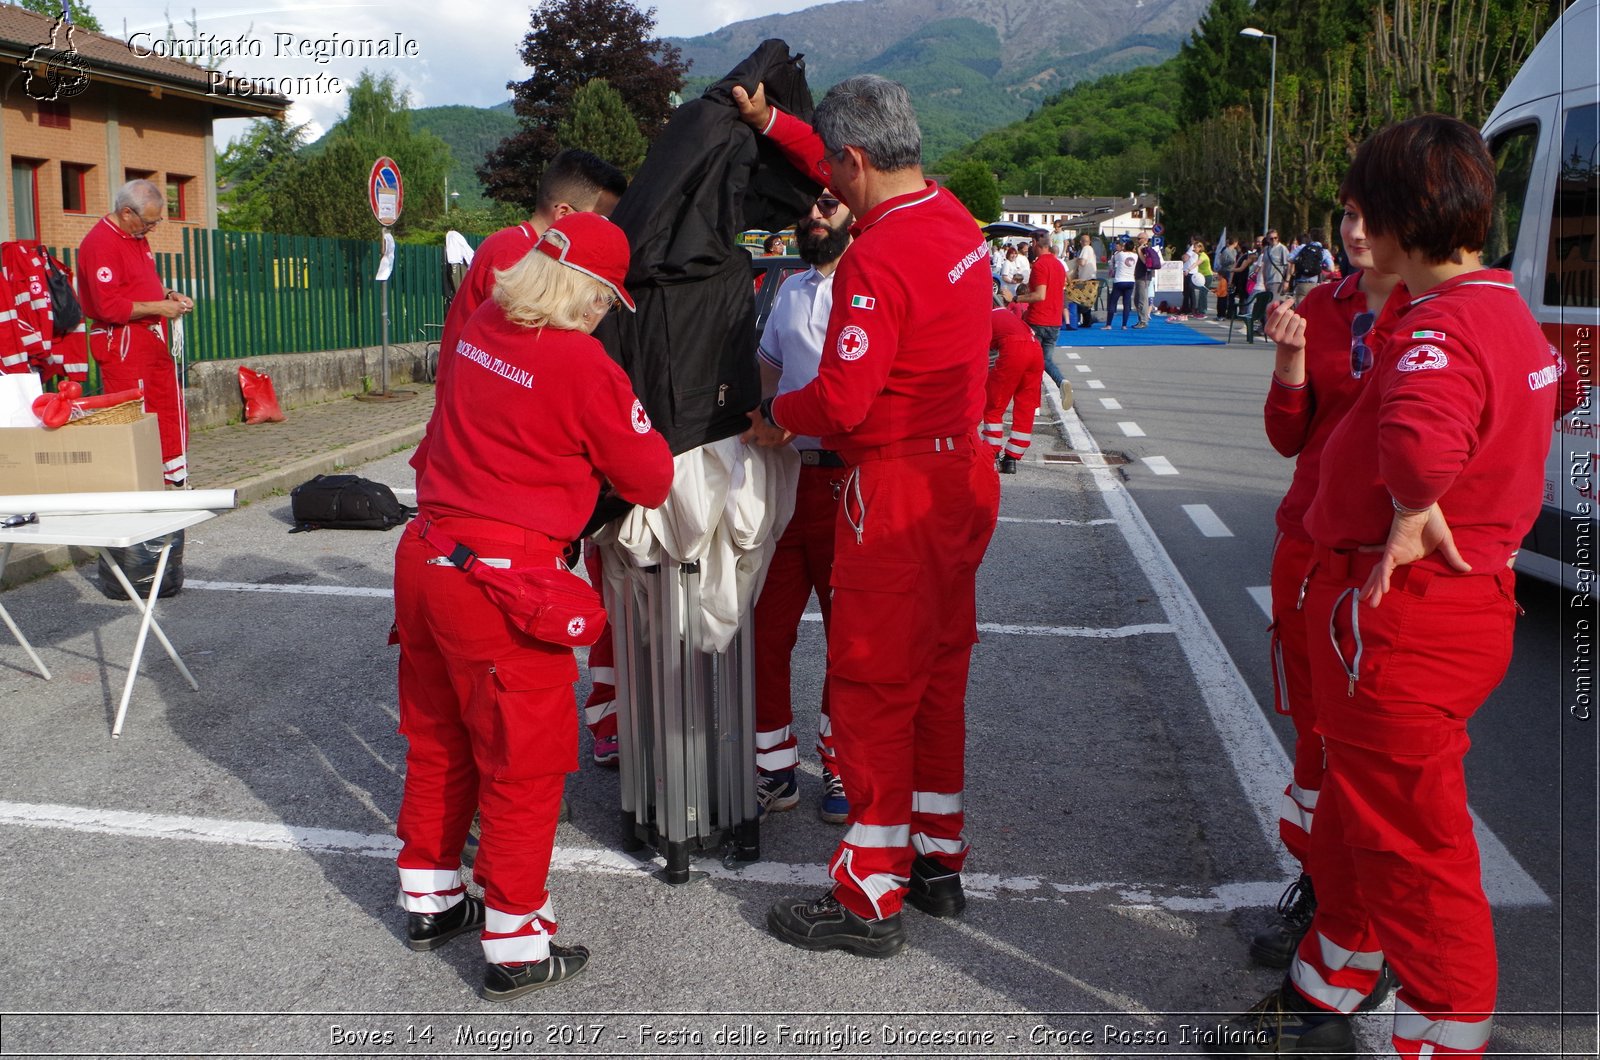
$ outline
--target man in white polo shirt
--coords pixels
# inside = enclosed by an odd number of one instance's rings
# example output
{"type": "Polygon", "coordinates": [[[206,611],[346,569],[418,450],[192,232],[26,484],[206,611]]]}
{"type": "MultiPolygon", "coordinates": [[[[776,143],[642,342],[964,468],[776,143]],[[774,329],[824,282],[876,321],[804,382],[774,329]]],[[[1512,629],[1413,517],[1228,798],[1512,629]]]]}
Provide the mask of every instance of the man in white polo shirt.
{"type": "MultiPolygon", "coordinates": [[[[794,514],[779,542],[754,612],[758,797],[761,813],[792,809],[798,802],[798,742],[792,730],[791,659],[804,609],[815,591],[826,631],[830,616],[829,577],[832,569],[838,502],[848,470],[838,453],[823,449],[819,437],[795,437],[791,443],[800,453],[802,462],[794,514]]],[[[833,302],[832,273],[851,241],[852,213],[826,189],[796,227],[797,254],[813,267],[784,281],[768,316],[758,350],[764,398],[796,391],[816,378],[833,302]]],[[[824,683],[817,741],[824,779],[818,816],[830,823],[845,823],[849,807],[838,773],[832,741],[827,691],[824,683]]]]}

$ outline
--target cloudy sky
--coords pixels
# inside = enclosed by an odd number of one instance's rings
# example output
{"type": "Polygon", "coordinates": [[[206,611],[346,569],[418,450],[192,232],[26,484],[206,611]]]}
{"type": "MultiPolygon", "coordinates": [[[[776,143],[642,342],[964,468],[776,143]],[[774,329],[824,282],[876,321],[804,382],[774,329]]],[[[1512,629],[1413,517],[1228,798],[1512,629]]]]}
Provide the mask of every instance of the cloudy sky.
{"type": "MultiPolygon", "coordinates": [[[[476,0],[390,0],[384,3],[322,3],[303,0],[177,0],[166,5],[180,38],[193,36],[186,23],[192,7],[200,10],[199,33],[236,41],[242,34],[261,55],[221,59],[221,67],[250,78],[354,78],[364,67],[393,73],[412,93],[414,106],[461,104],[488,106],[506,100],[505,82],[528,76],[515,51],[527,29],[529,7],[524,3],[490,3],[476,0]],[[416,41],[416,56],[393,59],[330,58],[325,64],[306,54],[331,43],[391,39],[397,34],[416,41]]],[[[737,20],[810,7],[820,0],[658,0],[637,5],[656,9],[659,36],[694,36],[737,20]]],[[[130,38],[141,33],[164,37],[167,19],[150,0],[88,0],[88,5],[111,36],[130,38]]],[[[345,111],[344,99],[336,93],[291,91],[291,120],[313,123],[318,133],[345,111]]],[[[223,135],[237,134],[220,126],[223,135]]]]}

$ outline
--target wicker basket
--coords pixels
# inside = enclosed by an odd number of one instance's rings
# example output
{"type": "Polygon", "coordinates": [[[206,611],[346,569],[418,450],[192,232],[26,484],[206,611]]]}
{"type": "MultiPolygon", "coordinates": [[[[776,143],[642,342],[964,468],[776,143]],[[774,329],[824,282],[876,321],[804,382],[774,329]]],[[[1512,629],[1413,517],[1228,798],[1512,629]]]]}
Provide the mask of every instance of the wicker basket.
{"type": "Polygon", "coordinates": [[[86,425],[109,426],[136,422],[144,415],[143,400],[131,400],[108,408],[91,410],[73,409],[73,417],[63,426],[86,425]]]}

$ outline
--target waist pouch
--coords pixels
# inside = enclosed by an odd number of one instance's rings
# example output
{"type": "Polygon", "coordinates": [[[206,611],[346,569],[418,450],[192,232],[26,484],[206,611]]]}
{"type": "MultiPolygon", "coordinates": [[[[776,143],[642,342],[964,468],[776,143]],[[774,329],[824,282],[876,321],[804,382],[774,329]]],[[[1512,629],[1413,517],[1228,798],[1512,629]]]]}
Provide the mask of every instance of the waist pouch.
{"type": "Polygon", "coordinates": [[[420,537],[480,585],[489,598],[518,629],[546,643],[567,647],[587,646],[599,639],[608,620],[602,600],[594,588],[553,559],[550,566],[504,569],[483,563],[472,550],[448,537],[425,518],[414,523],[420,537]]]}

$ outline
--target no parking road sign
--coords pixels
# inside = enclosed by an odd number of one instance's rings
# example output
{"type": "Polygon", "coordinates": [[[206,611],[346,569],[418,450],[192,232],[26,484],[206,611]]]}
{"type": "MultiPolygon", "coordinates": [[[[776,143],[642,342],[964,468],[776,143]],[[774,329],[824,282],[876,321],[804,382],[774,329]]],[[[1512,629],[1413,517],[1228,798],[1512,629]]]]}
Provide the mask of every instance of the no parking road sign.
{"type": "Polygon", "coordinates": [[[403,203],[403,186],[399,166],[390,158],[386,156],[379,158],[373,165],[369,178],[369,201],[375,217],[383,226],[391,226],[399,219],[403,203]]]}

